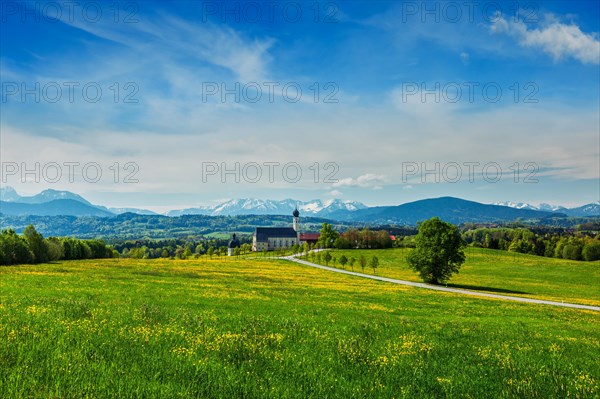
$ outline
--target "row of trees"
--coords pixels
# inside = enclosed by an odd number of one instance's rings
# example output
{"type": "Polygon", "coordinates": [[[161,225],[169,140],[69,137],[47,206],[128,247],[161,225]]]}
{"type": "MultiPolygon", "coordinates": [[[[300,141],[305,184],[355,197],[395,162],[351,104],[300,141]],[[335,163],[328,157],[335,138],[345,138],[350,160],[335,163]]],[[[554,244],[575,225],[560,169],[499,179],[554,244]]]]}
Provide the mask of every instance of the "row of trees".
{"type": "Polygon", "coordinates": [[[363,272],[367,266],[373,268],[374,274],[379,266],[379,260],[377,256],[373,256],[368,260],[362,253],[357,260],[354,256],[349,258],[343,254],[338,258],[327,251],[323,252],[310,252],[306,257],[312,262],[320,263],[323,262],[327,267],[330,263],[334,266],[340,265],[344,270],[348,264],[351,268],[353,272],[355,264],[360,266],[363,272]]]}
{"type": "MultiPolygon", "coordinates": [[[[74,236],[82,238],[95,238],[100,232],[108,244],[112,239],[119,240],[136,240],[142,237],[159,240],[182,239],[193,237],[207,236],[212,233],[237,231],[251,237],[255,227],[268,226],[289,226],[289,215],[248,215],[226,216],[186,215],[175,217],[171,217],[160,215],[141,215],[130,213],[126,213],[113,217],[39,216],[35,215],[19,216],[0,215],[0,226],[10,226],[20,232],[29,224],[36,226],[37,230],[46,236],[74,236]]],[[[318,218],[304,217],[303,226],[307,229],[318,229],[324,219],[318,218]]]]}
{"type": "Polygon", "coordinates": [[[355,248],[368,249],[366,248],[376,249],[391,248],[393,244],[388,232],[384,230],[373,231],[368,228],[359,229],[353,228],[347,230],[341,233],[341,234],[334,230],[331,224],[323,223],[320,233],[318,244],[319,248],[329,248],[348,249],[355,248]]]}
{"type": "Polygon", "coordinates": [[[336,248],[345,249],[356,248],[369,249],[367,248],[376,249],[392,248],[393,243],[388,232],[384,230],[375,231],[365,228],[360,230],[356,229],[350,229],[342,233],[336,243],[336,248]]]}
{"type": "Polygon", "coordinates": [[[25,229],[22,235],[17,234],[14,230],[10,229],[4,230],[0,233],[0,265],[6,265],[40,263],[59,260],[85,259],[118,257],[118,253],[115,252],[101,240],[83,240],[67,237],[54,237],[44,238],[32,225],[28,225],[25,229]]]}
{"type": "MultiPolygon", "coordinates": [[[[458,273],[466,258],[464,250],[467,244],[457,227],[435,217],[420,224],[417,235],[413,237],[411,243],[414,248],[409,254],[407,260],[410,267],[419,273],[422,279],[426,282],[434,284],[440,284],[448,281],[454,273],[458,273]]],[[[338,259],[329,251],[323,252],[310,252],[307,257],[313,262],[319,263],[324,262],[327,266],[331,261],[335,266],[337,261],[344,268],[347,263],[353,268],[357,260],[353,257],[348,259],[343,253],[338,259]]],[[[358,243],[361,237],[370,239],[379,237],[383,240],[382,232],[370,232],[366,230],[352,231],[346,238],[354,239],[354,243],[358,243]]],[[[375,272],[379,265],[379,260],[375,255],[368,262],[364,254],[360,254],[358,261],[363,271],[368,264],[375,272]]],[[[327,229],[329,225],[324,224],[322,232],[327,229]]],[[[356,248],[352,244],[349,248],[356,248]]],[[[383,231],[388,239],[387,233],[383,231]]],[[[371,245],[366,248],[373,248],[371,245]]],[[[362,241],[364,245],[367,241],[362,241]]]]}
{"type": "Polygon", "coordinates": [[[465,231],[462,235],[466,242],[474,246],[542,256],[566,259],[591,261],[600,260],[600,235],[593,235],[589,233],[577,232],[557,232],[547,231],[537,233],[525,228],[504,228],[479,228],[465,231]]]}
{"type": "MultiPolygon", "coordinates": [[[[114,247],[123,257],[141,259],[172,258],[187,259],[192,257],[197,258],[205,255],[210,257],[217,256],[223,256],[227,254],[227,246],[228,240],[224,239],[190,239],[179,239],[157,240],[148,239],[138,240],[130,240],[114,244],[114,247]]],[[[239,249],[237,248],[236,255],[244,254],[251,250],[251,244],[248,242],[244,242],[239,249]]],[[[242,241],[248,241],[245,237],[242,241]]]]}

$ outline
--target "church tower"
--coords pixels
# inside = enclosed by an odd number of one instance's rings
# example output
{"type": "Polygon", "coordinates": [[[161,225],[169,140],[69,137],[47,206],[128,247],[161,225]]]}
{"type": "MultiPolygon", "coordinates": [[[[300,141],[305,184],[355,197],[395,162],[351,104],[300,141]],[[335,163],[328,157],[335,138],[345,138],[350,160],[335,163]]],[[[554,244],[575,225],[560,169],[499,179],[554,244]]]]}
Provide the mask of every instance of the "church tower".
{"type": "Polygon", "coordinates": [[[299,212],[296,205],[295,211],[294,209],[293,214],[293,228],[298,234],[299,230],[299,212]]]}
{"type": "Polygon", "coordinates": [[[240,243],[238,239],[236,238],[236,234],[234,233],[232,237],[232,238],[228,244],[228,256],[233,256],[236,248],[240,247],[240,243]]]}

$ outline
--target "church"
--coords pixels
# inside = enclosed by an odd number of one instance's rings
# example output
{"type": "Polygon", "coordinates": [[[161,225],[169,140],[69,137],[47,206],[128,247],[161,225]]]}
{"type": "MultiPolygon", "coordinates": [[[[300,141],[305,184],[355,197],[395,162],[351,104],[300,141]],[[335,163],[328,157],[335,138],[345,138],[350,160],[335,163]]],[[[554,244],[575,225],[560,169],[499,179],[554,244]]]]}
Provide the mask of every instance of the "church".
{"type": "Polygon", "coordinates": [[[252,249],[254,251],[275,250],[281,248],[289,248],[295,245],[301,245],[305,242],[314,243],[318,238],[318,234],[312,233],[303,234],[299,232],[300,220],[300,215],[297,207],[293,212],[292,227],[258,227],[254,230],[252,249]]]}

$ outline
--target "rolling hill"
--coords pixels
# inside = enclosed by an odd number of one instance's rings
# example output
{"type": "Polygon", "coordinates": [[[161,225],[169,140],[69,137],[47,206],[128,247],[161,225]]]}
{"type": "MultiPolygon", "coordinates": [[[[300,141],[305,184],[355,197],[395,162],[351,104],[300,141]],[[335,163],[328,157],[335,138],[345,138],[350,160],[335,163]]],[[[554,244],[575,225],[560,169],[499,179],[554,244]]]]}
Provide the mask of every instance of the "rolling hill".
{"type": "Polygon", "coordinates": [[[57,199],[41,203],[27,203],[0,201],[0,214],[12,216],[25,216],[29,215],[48,216],[68,215],[73,216],[91,216],[110,217],[115,215],[107,210],[96,207],[74,199],[57,199]]]}
{"type": "MultiPolygon", "coordinates": [[[[560,206],[551,206],[546,204],[534,205],[516,202],[501,202],[489,205],[453,197],[445,197],[421,200],[394,206],[368,207],[360,202],[337,199],[302,201],[292,199],[276,200],[250,198],[229,200],[215,205],[171,211],[162,216],[148,210],[133,208],[109,208],[91,203],[79,195],[71,192],[48,189],[34,196],[21,196],[12,188],[7,186],[0,189],[0,214],[10,217],[17,216],[87,216],[105,218],[113,218],[123,214],[131,214],[167,217],[180,217],[188,215],[199,215],[208,217],[263,216],[268,218],[278,215],[288,219],[295,206],[299,209],[303,219],[310,217],[323,218],[347,224],[358,225],[362,224],[379,225],[414,226],[419,222],[437,216],[444,220],[456,224],[471,222],[476,223],[501,223],[519,221],[532,221],[542,224],[552,218],[552,225],[562,224],[566,217],[575,218],[594,218],[600,216],[600,202],[593,203],[570,209],[560,206]]],[[[149,224],[159,223],[158,218],[148,220],[149,224]]]]}
{"type": "Polygon", "coordinates": [[[396,206],[387,206],[375,207],[359,210],[353,212],[339,211],[330,214],[328,218],[348,222],[358,222],[387,224],[414,225],[421,221],[437,216],[448,222],[456,224],[471,222],[479,223],[488,222],[506,222],[521,219],[542,219],[547,217],[561,215],[556,213],[526,209],[521,209],[504,206],[484,204],[452,197],[443,197],[439,198],[421,200],[396,206]]]}

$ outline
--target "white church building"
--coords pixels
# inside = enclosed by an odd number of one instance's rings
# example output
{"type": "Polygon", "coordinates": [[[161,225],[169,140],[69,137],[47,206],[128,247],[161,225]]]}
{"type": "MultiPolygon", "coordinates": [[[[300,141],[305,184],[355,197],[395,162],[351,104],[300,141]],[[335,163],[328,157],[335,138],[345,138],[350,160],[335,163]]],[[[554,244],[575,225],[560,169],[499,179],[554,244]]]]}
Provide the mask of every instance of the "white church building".
{"type": "Polygon", "coordinates": [[[292,227],[258,227],[254,230],[252,249],[254,251],[275,250],[281,248],[289,248],[296,244],[300,245],[299,220],[299,212],[297,208],[293,212],[293,222],[292,227]]]}

